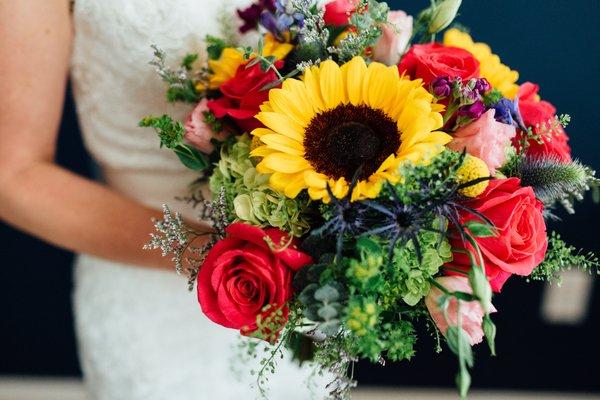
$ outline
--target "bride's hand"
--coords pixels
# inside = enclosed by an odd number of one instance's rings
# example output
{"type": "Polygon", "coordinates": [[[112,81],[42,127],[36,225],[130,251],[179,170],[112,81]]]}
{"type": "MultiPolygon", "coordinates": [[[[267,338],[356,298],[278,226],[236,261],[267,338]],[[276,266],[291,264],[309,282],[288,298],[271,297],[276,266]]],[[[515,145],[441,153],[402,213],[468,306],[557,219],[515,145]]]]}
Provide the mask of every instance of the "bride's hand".
{"type": "Polygon", "coordinates": [[[160,212],[143,206],[100,185],[69,172],[54,163],[56,142],[68,74],[72,34],[68,0],[0,1],[0,68],[2,75],[0,82],[0,183],[0,219],[53,244],[76,252],[85,253],[132,264],[164,268],[170,267],[170,262],[157,251],[146,251],[141,248],[153,230],[151,219],[161,217],[160,212]]]}

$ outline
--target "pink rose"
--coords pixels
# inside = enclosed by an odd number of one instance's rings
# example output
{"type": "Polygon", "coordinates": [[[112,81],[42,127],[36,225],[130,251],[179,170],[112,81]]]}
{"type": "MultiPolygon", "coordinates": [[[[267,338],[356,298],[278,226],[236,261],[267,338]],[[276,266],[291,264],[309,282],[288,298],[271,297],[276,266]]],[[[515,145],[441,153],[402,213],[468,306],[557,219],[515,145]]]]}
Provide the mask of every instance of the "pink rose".
{"type": "Polygon", "coordinates": [[[224,130],[216,134],[209,125],[205,123],[204,117],[204,113],[208,111],[207,103],[207,99],[202,99],[188,116],[184,124],[185,132],[184,139],[191,145],[206,154],[210,154],[215,150],[211,140],[214,139],[221,141],[225,140],[229,135],[228,131],[224,130]]]}
{"type": "Polygon", "coordinates": [[[401,55],[404,53],[411,37],[413,28],[413,18],[402,11],[390,11],[388,14],[388,23],[382,27],[382,35],[376,44],[373,49],[373,59],[387,65],[394,65],[399,63],[401,55]]]}
{"type": "Polygon", "coordinates": [[[453,134],[454,138],[447,146],[451,149],[460,152],[465,149],[470,154],[481,159],[486,163],[492,174],[505,163],[505,151],[510,142],[516,135],[516,128],[510,125],[499,122],[495,120],[495,109],[490,109],[475,121],[468,125],[462,127],[453,134]]]}
{"type": "MultiPolygon", "coordinates": [[[[461,327],[467,333],[471,345],[479,344],[483,339],[484,335],[482,325],[484,313],[480,303],[476,301],[466,301],[460,300],[460,310],[458,306],[458,301],[455,297],[450,298],[446,314],[446,317],[440,308],[439,301],[443,293],[434,285],[425,299],[426,306],[430,314],[440,331],[445,335],[449,326],[458,326],[458,312],[460,311],[461,321],[461,327]]],[[[458,291],[468,293],[472,293],[472,289],[468,281],[468,278],[464,276],[447,276],[436,278],[437,282],[451,292],[458,291]]],[[[496,312],[496,309],[492,305],[489,312],[496,312]]]]}

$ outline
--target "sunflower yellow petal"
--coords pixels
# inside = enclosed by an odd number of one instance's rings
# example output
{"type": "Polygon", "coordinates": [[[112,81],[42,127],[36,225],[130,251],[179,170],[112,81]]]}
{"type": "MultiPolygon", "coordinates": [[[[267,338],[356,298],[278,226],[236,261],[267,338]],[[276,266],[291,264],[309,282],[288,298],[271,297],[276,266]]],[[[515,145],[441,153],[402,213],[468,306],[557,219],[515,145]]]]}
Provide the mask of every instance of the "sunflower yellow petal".
{"type": "Polygon", "coordinates": [[[298,142],[286,136],[273,133],[261,136],[260,140],[270,148],[285,153],[300,156],[304,155],[304,149],[302,145],[298,142]]]}
{"type": "Polygon", "coordinates": [[[308,161],[307,161],[301,157],[288,154],[284,153],[274,153],[266,156],[263,159],[259,164],[261,164],[265,167],[273,170],[289,174],[299,172],[310,168],[311,167],[308,161]]]}
{"type": "Polygon", "coordinates": [[[320,189],[325,189],[327,184],[327,176],[323,174],[317,172],[313,170],[304,171],[304,180],[307,186],[310,187],[320,189]]]}
{"type": "Polygon", "coordinates": [[[364,59],[361,57],[354,57],[350,62],[346,63],[343,67],[346,80],[346,88],[349,102],[354,105],[358,105],[362,103],[363,99],[362,94],[362,84],[364,75],[367,69],[364,59]]]}
{"type": "Polygon", "coordinates": [[[259,121],[272,130],[300,142],[302,142],[304,138],[304,128],[285,114],[281,114],[276,112],[260,112],[256,117],[259,121]]]}
{"type": "Polygon", "coordinates": [[[310,102],[313,106],[313,110],[316,112],[326,109],[325,104],[321,95],[319,72],[319,67],[315,66],[305,70],[303,77],[303,81],[305,85],[308,98],[310,102]]]}
{"type": "Polygon", "coordinates": [[[320,75],[319,77],[320,81],[320,88],[325,107],[331,109],[342,103],[346,103],[344,84],[340,68],[337,63],[331,60],[327,60],[321,64],[320,75]]]}

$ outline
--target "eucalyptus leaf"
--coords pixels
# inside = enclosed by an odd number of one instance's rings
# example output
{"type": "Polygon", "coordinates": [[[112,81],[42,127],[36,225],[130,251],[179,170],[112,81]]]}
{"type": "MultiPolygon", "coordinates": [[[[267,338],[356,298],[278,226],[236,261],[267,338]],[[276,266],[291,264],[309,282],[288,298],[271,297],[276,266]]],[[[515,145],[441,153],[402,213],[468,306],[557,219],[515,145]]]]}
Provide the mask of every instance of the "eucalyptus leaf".
{"type": "Polygon", "coordinates": [[[321,307],[320,307],[318,311],[317,312],[318,314],[323,320],[328,321],[338,316],[338,312],[335,307],[334,307],[330,305],[325,305],[321,307]]]}
{"type": "Polygon", "coordinates": [[[324,302],[334,302],[340,299],[340,294],[338,290],[334,287],[328,284],[316,290],[314,297],[315,299],[324,302]]]}

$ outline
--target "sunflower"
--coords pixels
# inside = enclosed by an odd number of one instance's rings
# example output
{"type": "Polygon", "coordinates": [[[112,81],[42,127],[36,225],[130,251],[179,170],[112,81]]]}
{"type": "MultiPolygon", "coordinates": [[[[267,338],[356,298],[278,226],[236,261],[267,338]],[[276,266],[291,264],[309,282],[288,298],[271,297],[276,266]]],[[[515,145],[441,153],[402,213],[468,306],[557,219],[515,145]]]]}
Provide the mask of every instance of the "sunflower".
{"type": "Polygon", "coordinates": [[[473,41],[472,37],[468,34],[455,28],[446,31],[444,35],[444,45],[461,48],[470,52],[480,63],[480,69],[481,77],[486,78],[494,88],[498,89],[506,98],[513,99],[516,97],[519,87],[516,83],[519,77],[519,73],[511,69],[507,66],[501,63],[499,56],[493,54],[491,49],[487,44],[473,41]]]}
{"type": "Polygon", "coordinates": [[[433,96],[423,88],[420,80],[411,81],[400,77],[396,66],[387,67],[383,64],[374,62],[367,66],[361,57],[356,57],[341,67],[329,60],[306,70],[302,80],[286,79],[280,88],[269,91],[269,101],[265,102],[256,117],[267,127],[254,129],[253,133],[263,144],[252,151],[252,156],[263,157],[257,166],[258,172],[271,174],[269,182],[272,188],[293,199],[305,188],[311,198],[329,202],[329,189],[337,199],[347,194],[354,176],[359,178],[350,196],[354,200],[377,197],[384,181],[398,182],[398,165],[403,162],[423,163],[440,152],[451,137],[443,132],[434,131],[443,125],[442,116],[432,108],[433,96]]]}
{"type": "MultiPolygon", "coordinates": [[[[244,57],[244,53],[240,49],[231,47],[224,48],[219,59],[208,61],[209,67],[212,72],[209,79],[209,89],[218,89],[224,83],[234,77],[239,66],[248,61],[244,57]]],[[[271,56],[278,60],[284,59],[293,48],[293,44],[278,42],[272,34],[268,33],[264,37],[264,42],[262,54],[265,58],[271,56]]],[[[198,90],[204,89],[203,84],[199,84],[198,90]]]]}

